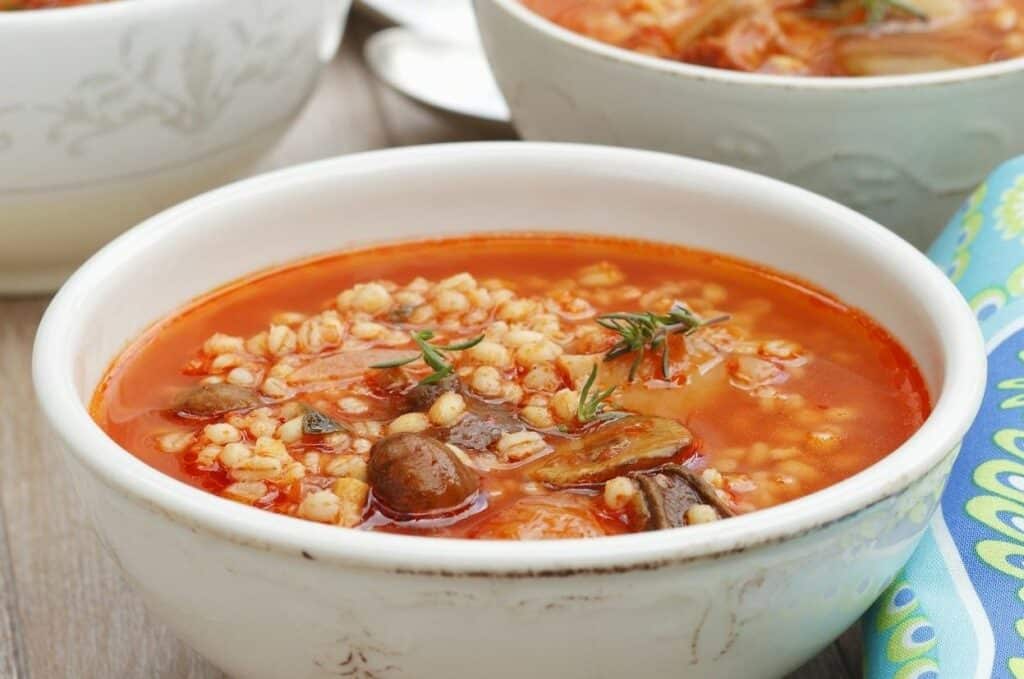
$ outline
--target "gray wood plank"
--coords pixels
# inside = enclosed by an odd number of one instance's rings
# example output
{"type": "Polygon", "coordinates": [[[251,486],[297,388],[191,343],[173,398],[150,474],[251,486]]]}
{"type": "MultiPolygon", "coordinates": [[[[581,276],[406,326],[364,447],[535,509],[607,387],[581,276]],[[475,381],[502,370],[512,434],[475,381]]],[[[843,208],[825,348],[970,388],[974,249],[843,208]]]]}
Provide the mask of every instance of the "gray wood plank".
{"type": "MultiPolygon", "coordinates": [[[[21,629],[17,607],[17,598],[11,563],[11,553],[6,531],[6,518],[2,502],[0,502],[0,677],[9,677],[13,679],[24,679],[28,676],[25,664],[24,644],[21,633],[21,629]]],[[[5,441],[4,420],[0,417],[0,446],[5,441]]],[[[5,343],[0,338],[0,348],[5,343]]]]}
{"type": "Polygon", "coordinates": [[[30,347],[46,299],[0,303],[0,317],[5,318],[0,337],[0,384],[5,385],[0,403],[0,445],[5,463],[0,485],[11,553],[10,566],[16,586],[17,616],[25,649],[24,662],[30,676],[49,679],[103,677],[178,677],[190,679],[211,679],[222,676],[174,638],[163,626],[152,621],[99,545],[64,472],[60,449],[36,408],[30,380],[30,347]]]}
{"type": "Polygon", "coordinates": [[[863,676],[863,644],[862,631],[859,624],[855,624],[843,635],[837,640],[836,644],[851,677],[855,678],[859,678],[863,676]]]}

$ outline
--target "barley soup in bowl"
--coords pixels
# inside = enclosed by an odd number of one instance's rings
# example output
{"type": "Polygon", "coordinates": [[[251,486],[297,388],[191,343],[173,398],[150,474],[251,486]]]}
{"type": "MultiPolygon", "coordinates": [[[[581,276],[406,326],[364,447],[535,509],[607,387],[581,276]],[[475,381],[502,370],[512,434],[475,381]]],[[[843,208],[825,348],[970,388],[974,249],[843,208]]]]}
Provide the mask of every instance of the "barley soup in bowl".
{"type": "Polygon", "coordinates": [[[444,647],[456,639],[470,642],[498,676],[586,677],[631,671],[640,652],[652,676],[766,676],[780,676],[812,656],[860,615],[909,556],[937,501],[958,444],[978,407],[985,370],[979,332],[958,293],[922,255],[871,221],[801,190],[735,170],[648,152],[566,145],[476,144],[405,149],[327,161],[251,180],[195,199],[140,226],[99,253],[64,287],[41,326],[35,357],[36,385],[45,410],[68,447],[71,472],[107,545],[153,609],[187,642],[235,677],[330,676],[349,669],[381,676],[468,676],[468,669],[444,647]]]}

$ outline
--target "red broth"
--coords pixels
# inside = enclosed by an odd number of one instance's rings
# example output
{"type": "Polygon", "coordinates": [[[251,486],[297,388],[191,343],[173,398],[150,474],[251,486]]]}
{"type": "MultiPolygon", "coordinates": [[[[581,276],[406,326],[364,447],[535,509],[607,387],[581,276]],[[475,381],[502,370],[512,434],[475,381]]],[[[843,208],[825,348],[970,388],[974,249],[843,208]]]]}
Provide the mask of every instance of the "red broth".
{"type": "Polygon", "coordinates": [[[30,10],[68,7],[92,4],[99,4],[111,0],[0,0],[0,11],[30,10]]]}
{"type": "Polygon", "coordinates": [[[702,523],[764,508],[819,490],[870,466],[904,442],[930,414],[929,397],[918,369],[901,345],[866,315],[802,281],[725,256],[668,245],[584,236],[506,235],[407,243],[335,254],[265,272],[210,293],[147,330],[116,359],[94,395],[91,414],[114,440],[150,465],[190,485],[270,511],[351,528],[474,538],[522,539],[594,536],[702,523]],[[410,334],[428,331],[418,337],[442,363],[430,366],[410,334]],[[638,319],[649,319],[655,333],[645,337],[638,319]],[[400,367],[369,367],[399,360],[411,361],[400,367]],[[621,345],[628,335],[643,352],[621,345]],[[651,315],[608,318],[611,313],[651,315]]]}

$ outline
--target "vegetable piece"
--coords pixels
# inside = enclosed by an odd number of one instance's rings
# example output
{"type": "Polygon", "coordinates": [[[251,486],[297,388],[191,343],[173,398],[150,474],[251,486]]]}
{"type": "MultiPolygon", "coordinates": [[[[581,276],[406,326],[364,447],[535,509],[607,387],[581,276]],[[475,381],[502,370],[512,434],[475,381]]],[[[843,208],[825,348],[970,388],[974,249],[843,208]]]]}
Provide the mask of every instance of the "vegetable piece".
{"type": "Polygon", "coordinates": [[[654,530],[687,526],[686,515],[688,510],[695,505],[707,505],[714,509],[717,518],[733,517],[736,513],[719,498],[714,488],[687,468],[679,465],[669,465],[650,472],[629,474],[637,483],[641,492],[636,496],[634,509],[639,529],[654,530]]]}
{"type": "Polygon", "coordinates": [[[882,38],[872,35],[849,37],[840,44],[837,56],[846,71],[851,75],[865,76],[876,75],[894,75],[946,70],[980,64],[985,61],[985,50],[968,40],[938,42],[934,37],[927,34],[905,34],[901,35],[887,35],[882,38]]]}
{"type": "Polygon", "coordinates": [[[590,509],[582,499],[571,496],[551,496],[547,497],[527,497],[519,500],[491,517],[472,533],[470,537],[481,539],[526,540],[575,538],[604,536],[606,532],[590,509]]]}
{"type": "Polygon", "coordinates": [[[665,379],[670,379],[668,348],[668,336],[674,334],[689,335],[704,326],[728,320],[730,316],[724,315],[706,320],[701,319],[685,306],[682,302],[676,301],[666,314],[655,314],[651,312],[621,312],[605,314],[596,319],[598,324],[619,334],[622,338],[605,354],[605,360],[609,361],[627,354],[635,354],[627,380],[632,383],[647,350],[661,350],[661,369],[665,379]]]}
{"type": "Polygon", "coordinates": [[[328,381],[337,381],[358,378],[370,367],[383,361],[392,361],[406,359],[416,360],[416,353],[410,350],[376,348],[356,351],[342,351],[316,359],[297,369],[286,378],[290,384],[303,384],[328,381]]]}
{"type": "Polygon", "coordinates": [[[693,412],[721,397],[730,386],[727,365],[723,362],[715,365],[705,372],[696,372],[690,373],[686,384],[669,388],[652,389],[641,383],[623,385],[616,396],[618,406],[623,409],[648,415],[684,420],[693,412]]]}
{"type": "Polygon", "coordinates": [[[405,518],[412,518],[453,512],[465,506],[479,490],[479,477],[462,463],[447,446],[430,437],[412,433],[401,433],[381,439],[371,448],[368,469],[368,475],[375,500],[386,513],[405,518]]]}
{"type": "Polygon", "coordinates": [[[209,418],[233,411],[254,408],[263,403],[255,391],[247,388],[227,383],[199,385],[186,391],[176,399],[173,408],[179,415],[198,418],[209,418]]]}
{"type": "Polygon", "coordinates": [[[600,483],[638,469],[646,469],[667,463],[680,451],[693,445],[693,437],[689,430],[677,421],[665,418],[642,416],[627,416],[604,425],[578,438],[559,443],[544,465],[533,471],[530,475],[534,480],[559,486],[567,486],[600,483]]]}
{"type": "Polygon", "coordinates": [[[421,359],[435,371],[418,382],[422,385],[428,385],[440,383],[454,373],[454,368],[442,352],[449,351],[459,351],[471,348],[483,341],[483,335],[465,341],[447,345],[434,345],[429,342],[436,334],[431,330],[423,330],[410,333],[412,339],[420,349],[420,354],[414,356],[381,362],[368,366],[373,368],[384,369],[403,366],[421,359]]]}
{"type": "Polygon", "coordinates": [[[307,408],[302,421],[303,433],[307,435],[322,435],[334,433],[345,430],[342,425],[327,415],[319,411],[312,408],[307,408]]]}

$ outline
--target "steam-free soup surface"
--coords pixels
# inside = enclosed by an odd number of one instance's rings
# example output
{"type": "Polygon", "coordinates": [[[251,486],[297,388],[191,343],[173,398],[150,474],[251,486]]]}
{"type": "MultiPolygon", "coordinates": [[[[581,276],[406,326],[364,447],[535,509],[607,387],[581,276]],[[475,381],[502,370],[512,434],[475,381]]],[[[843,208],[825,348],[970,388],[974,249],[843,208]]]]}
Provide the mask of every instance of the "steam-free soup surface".
{"type": "Polygon", "coordinates": [[[864,469],[903,443],[927,417],[930,405],[920,374],[903,348],[870,318],[806,284],[755,266],[713,254],[665,245],[571,236],[492,236],[405,244],[339,254],[266,273],[214,292],[150,329],[118,358],[94,396],[92,411],[97,422],[123,447],[171,476],[225,498],[275,512],[348,528],[476,538],[525,539],[596,536],[708,523],[773,505],[816,491],[864,469]]]}
{"type": "Polygon", "coordinates": [[[0,11],[27,10],[44,9],[94,4],[98,4],[111,1],[112,0],[0,0],[0,11]]]}
{"type": "Polygon", "coordinates": [[[773,74],[846,76],[887,75],[952,69],[1024,56],[1024,0],[522,0],[526,6],[566,28],[607,43],[646,54],[716,68],[773,74]]]}

